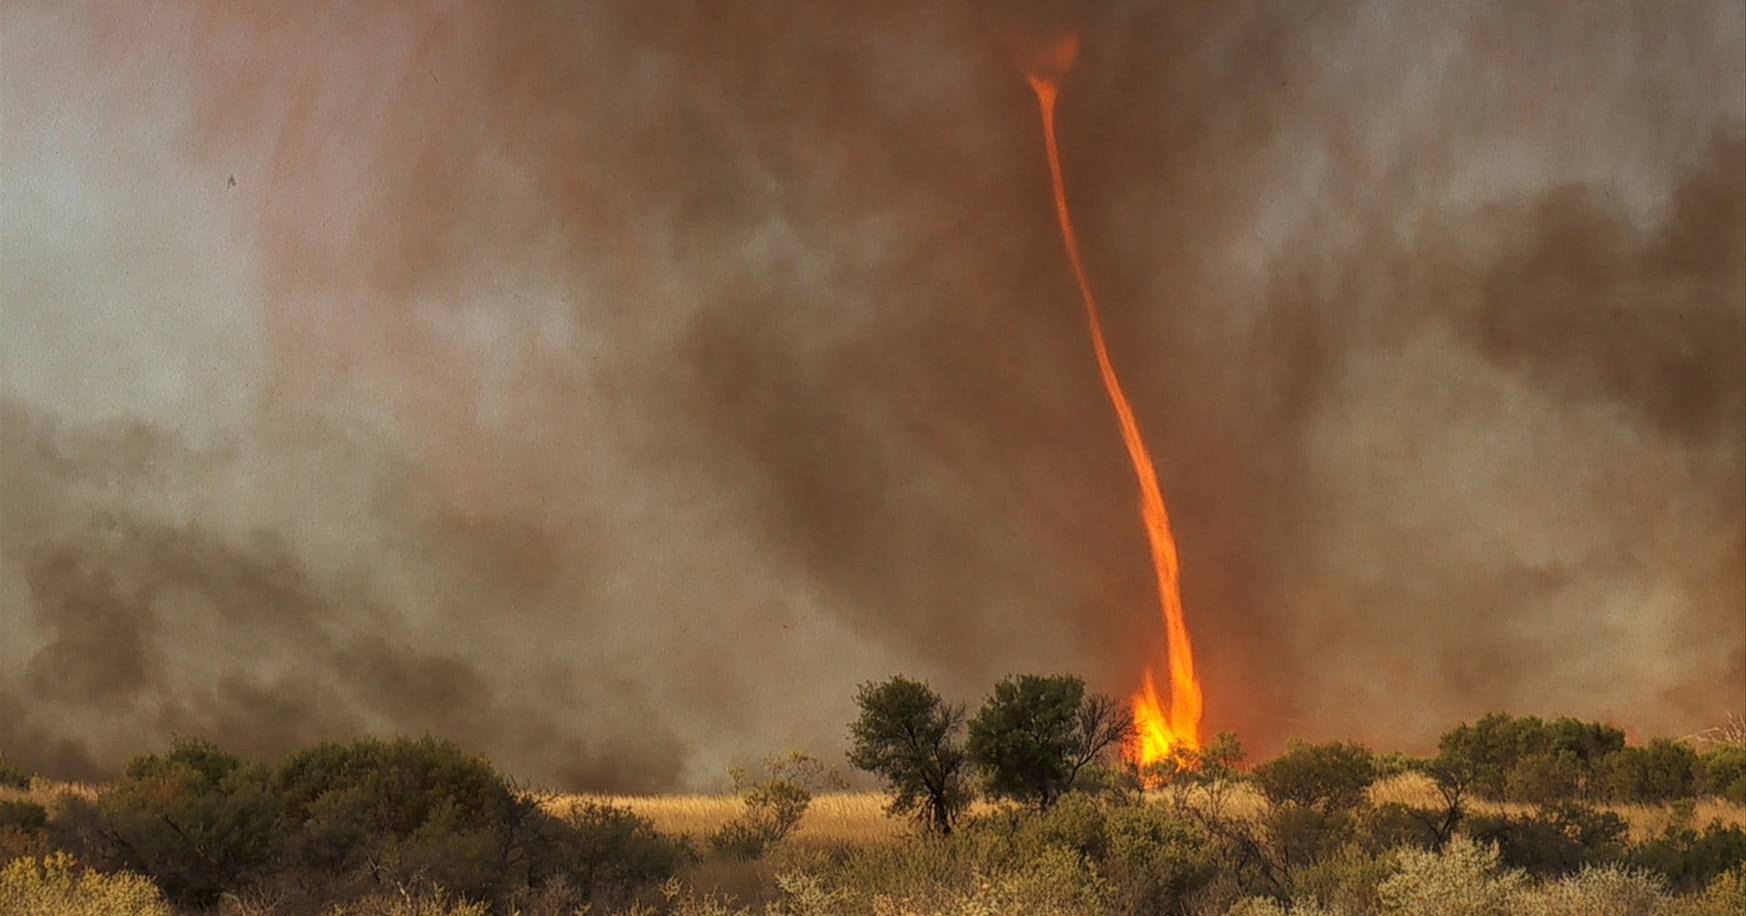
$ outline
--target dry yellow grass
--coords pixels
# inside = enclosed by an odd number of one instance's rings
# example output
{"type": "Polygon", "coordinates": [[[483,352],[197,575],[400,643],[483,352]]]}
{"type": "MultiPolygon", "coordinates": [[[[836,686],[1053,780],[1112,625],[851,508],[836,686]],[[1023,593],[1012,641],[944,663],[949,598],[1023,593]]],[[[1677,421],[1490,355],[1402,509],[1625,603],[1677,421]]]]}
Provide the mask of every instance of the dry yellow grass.
{"type": "MultiPolygon", "coordinates": [[[[816,842],[864,842],[893,837],[907,830],[908,823],[884,814],[885,797],[876,793],[831,793],[818,796],[804,818],[796,837],[816,842]]],[[[651,821],[660,831],[700,836],[717,829],[744,810],[738,797],[729,795],[614,796],[589,795],[556,796],[553,803],[561,805],[573,800],[608,802],[627,807],[651,821]]],[[[1377,783],[1370,795],[1377,804],[1393,801],[1416,806],[1429,806],[1440,803],[1430,779],[1418,774],[1406,774],[1377,783]]],[[[1670,814],[1666,807],[1635,805],[1611,805],[1606,807],[1620,814],[1629,822],[1633,841],[1657,835],[1669,822],[1670,814]]],[[[1695,822],[1701,825],[1716,820],[1746,828],[1746,808],[1707,798],[1697,803],[1695,822]]],[[[1235,814],[1253,814],[1261,809],[1261,798],[1246,786],[1234,791],[1228,803],[1235,814]]],[[[1487,813],[1526,813],[1532,806],[1475,801],[1469,806],[1472,811],[1487,813]]]]}
{"type": "MultiPolygon", "coordinates": [[[[625,807],[650,820],[660,832],[701,836],[716,830],[743,812],[745,806],[735,795],[660,795],[656,796],[558,795],[548,802],[548,808],[557,809],[577,801],[603,802],[625,807]]],[[[898,835],[906,828],[906,822],[885,815],[885,797],[876,793],[824,793],[815,797],[796,833],[799,838],[816,842],[869,841],[898,835]]]]}

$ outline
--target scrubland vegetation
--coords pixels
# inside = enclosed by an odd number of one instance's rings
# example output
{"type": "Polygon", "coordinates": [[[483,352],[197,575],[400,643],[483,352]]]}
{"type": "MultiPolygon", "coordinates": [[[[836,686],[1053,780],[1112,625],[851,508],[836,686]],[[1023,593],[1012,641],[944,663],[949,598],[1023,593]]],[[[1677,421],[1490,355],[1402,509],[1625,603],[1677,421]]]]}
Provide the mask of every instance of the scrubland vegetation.
{"type": "Polygon", "coordinates": [[[1377,753],[1353,743],[1294,744],[1273,759],[1250,763],[1232,734],[1140,773],[1121,759],[1125,714],[1072,677],[1008,679],[972,717],[919,682],[898,678],[863,688],[846,762],[881,779],[885,792],[846,792],[838,766],[798,753],[731,773],[736,795],[630,798],[550,794],[515,785],[483,758],[437,738],[368,739],[317,746],[275,761],[246,761],[196,739],[132,760],[119,779],[99,787],[55,784],[0,761],[0,914],[402,914],[406,916],[615,913],[727,916],[731,914],[1332,914],[1736,914],[1746,910],[1746,735],[1628,745],[1621,731],[1598,723],[1492,715],[1447,731],[1430,758],[1377,753]]]}

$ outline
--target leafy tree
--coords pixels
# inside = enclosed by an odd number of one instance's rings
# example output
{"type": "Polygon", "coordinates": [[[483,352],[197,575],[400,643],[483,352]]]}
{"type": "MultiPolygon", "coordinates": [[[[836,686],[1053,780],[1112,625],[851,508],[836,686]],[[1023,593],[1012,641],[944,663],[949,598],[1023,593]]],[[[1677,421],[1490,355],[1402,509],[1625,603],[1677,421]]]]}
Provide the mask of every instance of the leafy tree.
{"type": "Polygon", "coordinates": [[[267,770],[222,752],[209,741],[177,741],[167,754],[139,756],[127,765],[123,779],[101,797],[99,805],[107,836],[123,865],[152,877],[171,899],[198,905],[213,902],[219,895],[260,873],[272,856],[281,805],[269,788],[267,770]]]}
{"type": "Polygon", "coordinates": [[[1114,699],[1102,694],[1087,695],[1083,679],[1069,675],[1047,676],[1026,675],[1002,680],[969,725],[969,749],[972,759],[985,770],[990,795],[1047,808],[1069,790],[1082,770],[1120,746],[1131,735],[1132,721],[1114,699]]]}
{"type": "Polygon", "coordinates": [[[964,719],[963,706],[949,704],[923,682],[896,676],[884,682],[862,684],[855,698],[861,714],[850,727],[851,765],[882,777],[893,796],[888,809],[893,814],[915,816],[930,829],[946,835],[973,798],[968,781],[968,757],[959,739],[964,719]]]}

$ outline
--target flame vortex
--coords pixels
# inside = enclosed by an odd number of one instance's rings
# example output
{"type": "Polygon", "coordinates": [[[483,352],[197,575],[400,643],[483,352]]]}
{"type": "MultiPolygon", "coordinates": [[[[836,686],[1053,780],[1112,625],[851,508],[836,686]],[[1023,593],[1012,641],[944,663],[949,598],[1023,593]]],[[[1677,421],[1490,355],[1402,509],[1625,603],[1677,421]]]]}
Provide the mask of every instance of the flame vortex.
{"type": "Polygon", "coordinates": [[[1131,698],[1136,734],[1130,756],[1142,766],[1166,759],[1175,748],[1199,749],[1203,704],[1202,690],[1194,669],[1193,652],[1180,592],[1180,568],[1177,548],[1156,471],[1107,350],[1099,309],[1083,265],[1067,202],[1056,136],[1055,113],[1059,76],[1070,65],[1077,42],[1069,36],[1049,51],[1049,73],[1033,71],[1026,76],[1038,99],[1056,212],[1068,260],[1082,297],[1099,370],[1136,477],[1144,526],[1156,575],[1165,628],[1169,682],[1169,708],[1166,712],[1151,668],[1146,669],[1141,689],[1131,698]]]}

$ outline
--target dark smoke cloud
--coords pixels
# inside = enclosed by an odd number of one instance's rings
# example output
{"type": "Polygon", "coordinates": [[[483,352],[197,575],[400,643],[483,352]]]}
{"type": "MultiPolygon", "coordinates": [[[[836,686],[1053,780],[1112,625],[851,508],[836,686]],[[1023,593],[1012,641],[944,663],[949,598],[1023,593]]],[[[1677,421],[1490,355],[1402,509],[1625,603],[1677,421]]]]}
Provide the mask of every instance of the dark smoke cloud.
{"type": "Polygon", "coordinates": [[[0,749],[58,774],[95,777],[175,734],[204,734],[257,756],[360,731],[432,731],[460,738],[533,780],[628,791],[711,783],[729,762],[795,745],[836,753],[856,681],[908,670],[970,700],[1012,670],[1073,670],[1120,692],[1162,653],[1130,473],[1098,385],[1053,221],[1035,110],[1020,69],[1039,42],[1073,27],[1084,39],[1059,115],[1068,186],[1118,363],[1161,468],[1181,543],[1212,728],[1234,727],[1263,752],[1294,733],[1420,747],[1451,721],[1497,708],[1606,717],[1650,733],[1692,732],[1746,703],[1746,17],[1736,2],[1640,5],[1300,3],[662,3],[181,5],[166,12],[17,3],[4,14],[0,511],[0,749]]]}

